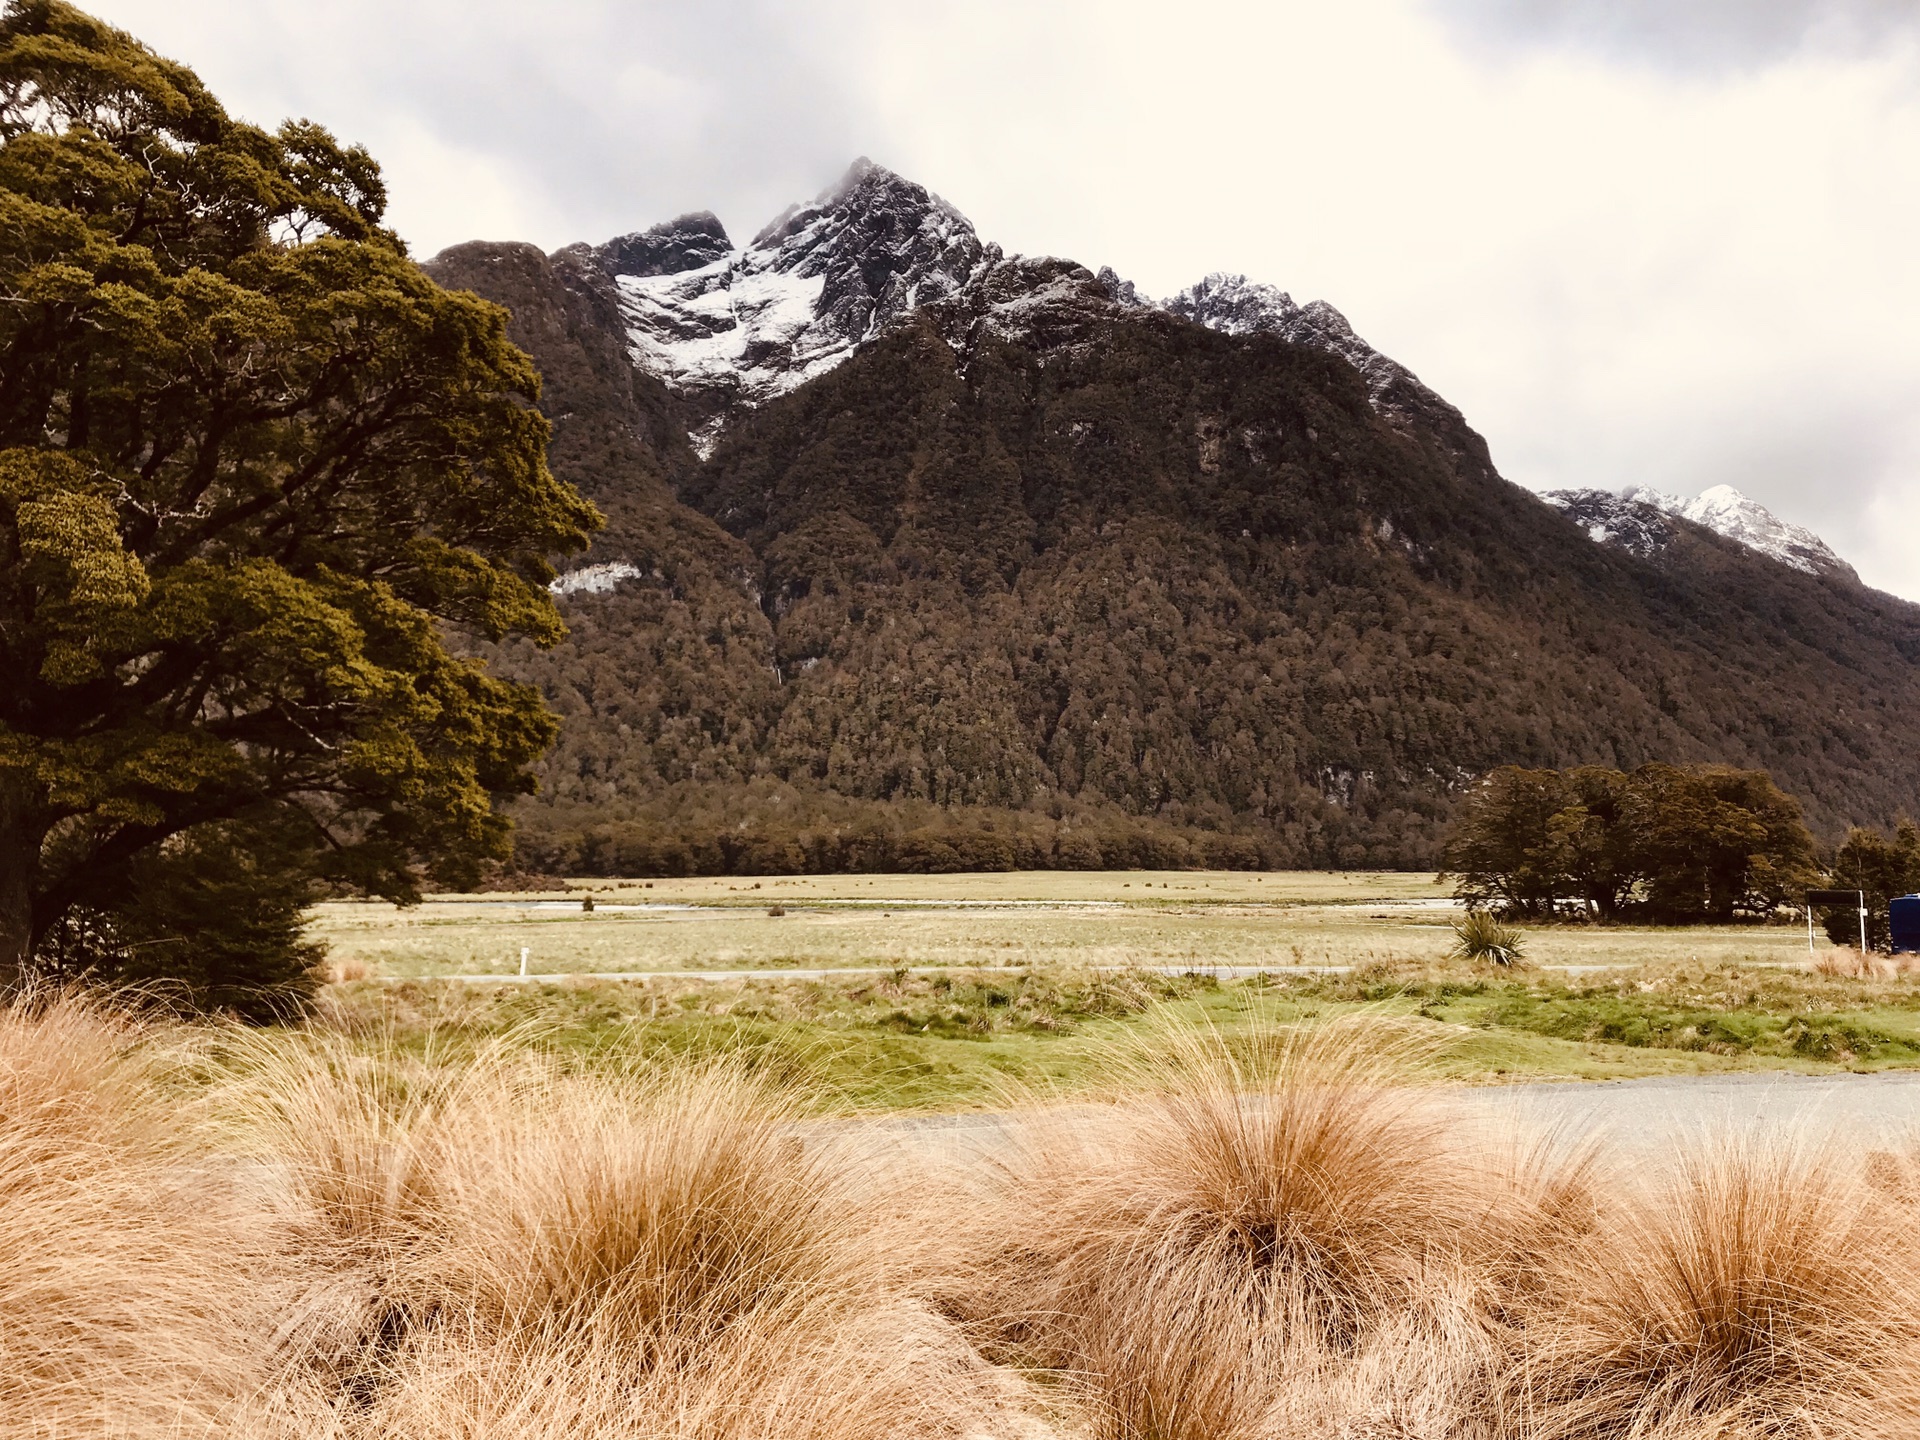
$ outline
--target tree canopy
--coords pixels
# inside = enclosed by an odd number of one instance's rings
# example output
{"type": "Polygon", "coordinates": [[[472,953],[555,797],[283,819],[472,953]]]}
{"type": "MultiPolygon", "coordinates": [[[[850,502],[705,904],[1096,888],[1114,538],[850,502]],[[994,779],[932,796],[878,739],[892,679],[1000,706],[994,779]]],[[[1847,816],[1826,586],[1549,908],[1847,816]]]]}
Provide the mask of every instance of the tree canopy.
{"type": "Polygon", "coordinates": [[[1665,922],[1726,921],[1741,915],[1768,915],[1816,877],[1814,844],[1795,800],[1779,790],[1764,771],[1648,764],[1626,772],[1595,766],[1563,770],[1496,769],[1466,797],[1445,844],[1444,863],[1467,904],[1541,918],[1570,911],[1600,920],[1637,916],[1665,922]]]}
{"type": "Polygon", "coordinates": [[[0,17],[0,674],[0,963],[15,971],[131,914],[132,895],[166,889],[169,862],[234,881],[233,846],[256,855],[264,843],[319,877],[402,901],[428,876],[460,881],[508,843],[497,799],[532,786],[526,768],[556,732],[539,696],[449,649],[450,632],[554,642],[564,633],[546,588],[550,554],[582,548],[598,514],[548,471],[534,364],[508,341],[501,308],[433,284],[381,222],[386,197],[376,162],[303,119],[270,133],[230,118],[191,72],[64,3],[15,0],[0,17]]]}

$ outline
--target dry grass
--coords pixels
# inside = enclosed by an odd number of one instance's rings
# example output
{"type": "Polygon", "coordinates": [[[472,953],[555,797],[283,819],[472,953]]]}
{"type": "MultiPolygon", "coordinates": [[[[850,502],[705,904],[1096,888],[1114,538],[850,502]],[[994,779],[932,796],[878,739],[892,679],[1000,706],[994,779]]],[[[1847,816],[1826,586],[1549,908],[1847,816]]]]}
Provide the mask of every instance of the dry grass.
{"type": "Polygon", "coordinates": [[[1814,973],[1831,978],[1873,981],[1887,981],[1905,978],[1920,972],[1920,957],[1911,954],[1885,955],[1861,952],[1853,948],[1838,947],[1817,953],[1805,966],[1814,973]]]}
{"type": "Polygon", "coordinates": [[[253,1338],[268,1331],[287,1274],[275,1263],[270,1236],[236,1180],[198,1151],[157,1088],[147,1038],[134,1020],[52,995],[0,1011],[0,1437],[183,1435],[234,1424],[259,1434],[268,1422],[253,1403],[272,1389],[270,1348],[253,1338]]]}
{"type": "Polygon", "coordinates": [[[1493,1313],[1559,1226],[1585,1170],[1578,1159],[1551,1167],[1478,1147],[1439,1090],[1405,1083],[1433,1045],[1408,1029],[1359,1019],[1301,1033],[1270,1032],[1238,1046],[1214,1031],[1169,1033],[1122,1061],[1129,1098],[1101,1114],[1071,1113],[1034,1120],[1018,1157],[989,1173],[980,1248],[949,1299],[990,1355],[1059,1373],[1078,1391],[1083,1428],[1092,1436],[1194,1440],[1308,1432],[1321,1416],[1459,1415],[1499,1349],[1493,1313]]]}
{"type": "Polygon", "coordinates": [[[327,1436],[339,1440],[630,1437],[736,1440],[1027,1437],[1127,1440],[1325,1436],[1332,1440],[1888,1440],[1920,1434],[1920,1149],[1868,1155],[1773,1135],[1710,1138],[1664,1164],[1635,1166],[1556,1136],[1476,1131],[1433,1083],[1431,1044],[1376,1015],[1296,1032],[1153,1031],[1111,1056],[1111,1102],[1027,1104],[972,1158],[919,1134],[808,1120],[796,1095],[727,1060],[576,1073],[525,1036],[456,1057],[410,1054],[320,1030],[293,1037],[148,1024],[62,1000],[0,1013],[0,1436],[327,1436]]]}
{"type": "Polygon", "coordinates": [[[1860,1162],[1826,1149],[1743,1135],[1709,1142],[1669,1173],[1630,1189],[1579,1242],[1547,1258],[1542,1285],[1523,1320],[1521,1360],[1504,1378],[1509,1403],[1537,1440],[1605,1440],[1609,1437],[1909,1437],[1920,1433],[1920,1317],[1913,1213],[1865,1184],[1860,1162]]]}

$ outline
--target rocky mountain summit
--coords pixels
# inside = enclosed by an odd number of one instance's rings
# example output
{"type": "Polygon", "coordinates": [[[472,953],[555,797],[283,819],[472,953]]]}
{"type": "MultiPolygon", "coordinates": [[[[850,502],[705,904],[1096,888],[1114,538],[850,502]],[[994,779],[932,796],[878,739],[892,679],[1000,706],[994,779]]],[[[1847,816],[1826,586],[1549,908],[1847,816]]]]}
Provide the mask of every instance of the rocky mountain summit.
{"type": "Polygon", "coordinates": [[[710,454],[721,430],[745,410],[786,394],[838,365],[914,310],[936,304],[1004,336],[1023,336],[1044,311],[1052,318],[1091,307],[1162,311],[1231,335],[1267,334],[1339,355],[1363,375],[1376,410],[1402,419],[1454,410],[1406,369],[1360,340],[1341,313],[1322,300],[1299,306],[1285,292],[1238,275],[1213,274],[1160,304],[1105,267],[1099,272],[1052,258],[1011,256],[981,239],[968,219],[940,196],[864,158],[810,204],[791,207],[738,249],[711,212],[692,213],[596,246],[577,244],[555,256],[591,266],[615,286],[633,363],[691,404],[691,438],[701,455],[710,454]]]}
{"type": "MultiPolygon", "coordinates": [[[[630,363],[679,400],[678,418],[699,458],[711,456],[722,432],[746,413],[823,375],[921,309],[934,308],[941,331],[964,351],[983,333],[1020,343],[1039,337],[1054,347],[1086,337],[1115,315],[1163,313],[1233,337],[1270,336],[1337,356],[1360,375],[1373,410],[1402,430],[1457,437],[1468,432],[1462,414],[1404,366],[1366,343],[1337,309],[1321,299],[1300,305],[1287,292],[1239,274],[1214,273],[1158,303],[1115,274],[1052,258],[1012,256],[982,240],[966,217],[938,195],[863,157],[812,203],[790,207],[739,248],[712,212],[692,213],[597,245],[575,244],[550,258],[574,289],[597,289],[602,306],[617,313],[630,363]]],[[[1556,491],[1544,498],[1574,519],[1594,539],[1647,559],[1661,553],[1673,536],[1673,518],[1694,522],[1805,573],[1858,581],[1852,569],[1811,531],[1789,524],[1730,486],[1717,486],[1691,501],[1639,485],[1621,491],[1556,491]]]]}
{"type": "Polygon", "coordinates": [[[593,247],[575,246],[567,253],[589,261],[615,283],[633,362],[697,406],[696,449],[709,454],[720,427],[737,407],[759,405],[831,369],[907,311],[953,295],[1000,253],[982,244],[964,215],[930,192],[863,158],[834,186],[809,205],[792,207],[738,249],[715,217],[702,211],[593,247]]]}
{"type": "Polygon", "coordinates": [[[1298,305],[1288,293],[1238,274],[1214,273],[1165,301],[1166,311],[1230,335],[1271,334],[1292,343],[1306,345],[1340,356],[1366,380],[1371,403],[1380,413],[1405,422],[1442,413],[1457,419],[1460,413],[1424,384],[1407,368],[1376,350],[1355,334],[1345,317],[1325,300],[1298,305]]]}
{"type": "Polygon", "coordinates": [[[1646,486],[1628,486],[1618,493],[1597,489],[1557,490],[1542,497],[1580,523],[1594,542],[1618,546],[1643,559],[1662,553],[1675,534],[1672,519],[1690,521],[1804,573],[1819,576],[1834,576],[1859,584],[1857,573],[1814,532],[1784,520],[1731,485],[1718,485],[1689,500],[1646,486]]]}

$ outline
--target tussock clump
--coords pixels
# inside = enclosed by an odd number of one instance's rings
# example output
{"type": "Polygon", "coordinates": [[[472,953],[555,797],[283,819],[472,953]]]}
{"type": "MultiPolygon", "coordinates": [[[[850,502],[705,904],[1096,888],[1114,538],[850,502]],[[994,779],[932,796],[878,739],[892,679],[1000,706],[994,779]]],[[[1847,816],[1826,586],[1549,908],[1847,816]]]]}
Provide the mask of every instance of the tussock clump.
{"type": "Polygon", "coordinates": [[[294,1228],[311,1247],[315,1287],[288,1325],[289,1368],[334,1388],[337,1420],[353,1437],[516,1436],[892,1437],[957,1435],[1003,1409],[994,1378],[948,1321],[914,1303],[864,1176],[841,1143],[802,1124],[794,1098],[737,1062],[601,1077],[566,1072],[534,1055],[496,1047],[448,1068],[323,1037],[280,1059],[238,1040],[226,1111],[288,1164],[294,1228]]]}
{"type": "Polygon", "coordinates": [[[278,1278],[241,1196],[240,1181],[196,1153],[154,1080],[145,1050],[153,1036],[136,1021],[70,998],[51,998],[0,1009],[0,1437],[267,1433],[261,1416],[242,1414],[269,1379],[263,1324],[278,1278]]]}
{"type": "Polygon", "coordinates": [[[1520,929],[1502,924],[1493,913],[1485,909],[1473,909],[1454,929],[1455,942],[1448,952],[1448,959],[1471,963],[1491,963],[1504,969],[1524,966],[1525,934],[1520,929]]]}
{"type": "Polygon", "coordinates": [[[1804,1440],[1841,1435],[1867,1440],[1920,1435],[1920,1317],[1913,1299],[1920,1281],[1911,1221],[1863,1180],[1861,1165],[1838,1153],[1745,1136],[1706,1145],[1669,1173],[1607,1207],[1586,1240],[1544,1260],[1543,1283],[1524,1317],[1522,1351],[1505,1378],[1505,1400],[1528,1440],[1609,1440],[1613,1437],[1734,1440],[1804,1440]]]}
{"type": "Polygon", "coordinates": [[[1832,978],[1859,980],[1893,980],[1909,976],[1920,970],[1920,956],[1908,954],[1882,955],[1845,947],[1836,947],[1819,953],[1806,963],[1808,969],[1815,973],[1832,978]]]}
{"type": "Polygon", "coordinates": [[[738,1064],[719,1063],[680,1073],[627,1079],[549,1076],[526,1087],[512,1102],[462,1117],[460,1146],[444,1160],[443,1181],[450,1188],[446,1234],[431,1256],[431,1268],[446,1297],[504,1333],[539,1325],[626,1344],[650,1364],[726,1329],[742,1316],[829,1293],[850,1298],[884,1281],[863,1232],[871,1218],[851,1166],[832,1139],[803,1140],[792,1100],[738,1064]]]}
{"type": "Polygon", "coordinates": [[[1416,1043],[1405,1030],[1383,1051],[1377,1022],[1334,1025],[1310,1036],[1269,1032],[1238,1048],[1216,1034],[1163,1035],[1156,1050],[1130,1061],[1126,1088],[1138,1096],[1097,1115],[1074,1114],[1037,1125],[1025,1154],[1001,1175],[997,1193],[999,1251],[979,1257],[982,1276],[952,1302],[987,1337],[993,1352],[1060,1371],[1080,1383],[1101,1436],[1211,1437],[1264,1434],[1289,1380],[1367,1352],[1390,1328],[1433,1324],[1444,1310],[1455,1332],[1448,1345],[1483,1350],[1481,1321],[1430,1303],[1434,1294],[1465,1291],[1464,1270],[1489,1207],[1485,1172],[1453,1135],[1449,1110],[1431,1091],[1395,1082],[1416,1043]]]}
{"type": "Polygon", "coordinates": [[[981,1162],[936,1171],[952,1135],[809,1122],[793,1093],[737,1061],[689,1061],[613,1074],[577,1074],[525,1044],[411,1056],[368,1035],[158,1028],[58,1001],[0,1014],[0,1439],[81,1435],[444,1440],[991,1440],[1251,1440],[1305,1435],[1365,1440],[1911,1440],[1920,1421],[1920,1148],[1854,1155],[1746,1138],[1695,1147],[1669,1167],[1605,1165],[1591,1147],[1469,1124],[1436,1088],[1412,1083],[1442,1031],[1362,1017],[1311,1032],[1158,1032],[1120,1058],[1116,1100],[1004,1116],[981,1162]]]}
{"type": "MultiPolygon", "coordinates": [[[[949,1323],[913,1303],[889,1227],[844,1141],[802,1125],[794,1098],[734,1062],[624,1078],[551,1077],[523,1088],[513,1103],[467,1120],[459,1149],[444,1156],[449,1198],[444,1236],[420,1256],[434,1309],[463,1317],[454,1353],[438,1333],[405,1358],[387,1405],[394,1435],[434,1432],[417,1408],[422,1397],[443,1394],[445,1382],[515,1355],[535,1373],[576,1364],[603,1378],[589,1404],[621,1433],[734,1437],[874,1437],[959,1434],[997,1409],[982,1366],[949,1323]]],[[[540,1407],[550,1386],[485,1388],[486,1394],[540,1407]]]]}

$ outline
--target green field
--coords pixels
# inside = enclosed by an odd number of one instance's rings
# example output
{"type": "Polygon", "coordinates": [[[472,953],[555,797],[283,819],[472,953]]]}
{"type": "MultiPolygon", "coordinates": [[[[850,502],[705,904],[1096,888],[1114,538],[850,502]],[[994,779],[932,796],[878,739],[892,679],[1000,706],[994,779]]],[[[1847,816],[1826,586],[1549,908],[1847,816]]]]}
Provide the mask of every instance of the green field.
{"type": "MultiPolygon", "coordinates": [[[[527,896],[442,896],[405,911],[382,905],[338,903],[320,906],[313,927],[339,960],[359,962],[370,976],[389,978],[516,973],[523,946],[534,974],[793,968],[994,967],[1240,967],[1357,966],[1436,961],[1448,950],[1455,913],[1431,874],[1340,872],[1031,872],[956,876],[854,876],[577,883],[570,893],[527,896]],[[580,902],[591,893],[597,909],[585,914],[580,902]]],[[[1536,964],[1590,966],[1675,961],[1709,964],[1795,963],[1805,956],[1805,934],[1789,926],[1674,929],[1568,927],[1543,928],[1531,937],[1529,956],[1536,964]]]]}
{"type": "Polygon", "coordinates": [[[1431,875],[1134,873],[718,879],[594,884],[595,911],[581,910],[584,893],[436,898],[410,911],[355,903],[321,906],[314,921],[344,979],[324,991],[318,1021],[381,1044],[448,1057],[502,1039],[553,1049],[587,1067],[686,1053],[743,1052],[799,1083],[825,1111],[996,1106],[1030,1090],[1097,1088],[1114,1042],[1149,1025],[1209,1023],[1228,1032],[1270,1021],[1313,1024],[1358,1010],[1427,1030],[1441,1041],[1443,1073],[1465,1082],[1604,1078],[1759,1069],[1871,1069],[1920,1065],[1920,981],[1892,972],[1853,980],[1808,969],[1805,931],[1787,925],[1684,929],[1536,927],[1526,937],[1530,968],[1512,973],[1447,962],[1455,912],[1431,875]],[[450,979],[514,974],[522,945],[529,949],[532,983],[450,979]]]}

